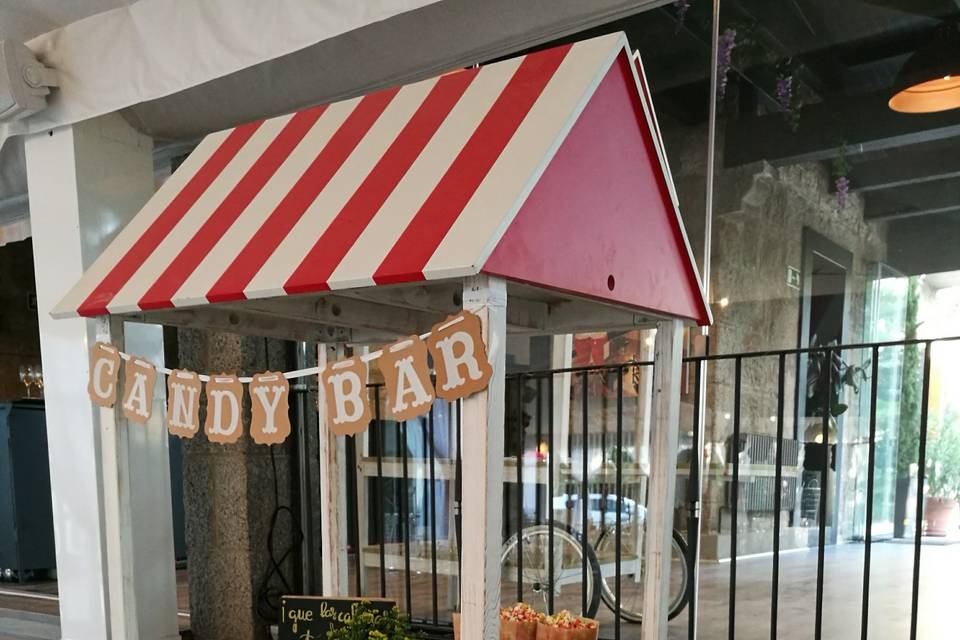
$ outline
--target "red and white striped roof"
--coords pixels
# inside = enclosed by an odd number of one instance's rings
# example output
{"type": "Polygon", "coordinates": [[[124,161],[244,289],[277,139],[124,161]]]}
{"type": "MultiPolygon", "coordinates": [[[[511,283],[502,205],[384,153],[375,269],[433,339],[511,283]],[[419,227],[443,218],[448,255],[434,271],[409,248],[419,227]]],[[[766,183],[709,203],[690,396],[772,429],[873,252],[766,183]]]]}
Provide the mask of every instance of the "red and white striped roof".
{"type": "MultiPolygon", "coordinates": [[[[623,34],[613,34],[245,125],[208,135],[115,239],[54,311],[53,316],[94,316],[415,281],[460,277],[480,273],[616,60],[630,59],[623,34]]],[[[676,246],[686,264],[681,286],[689,288],[677,309],[571,287],[572,291],[703,322],[709,319],[688,248],[676,246]]],[[[671,229],[680,224],[671,196],[659,189],[664,211],[671,229]]],[[[649,157],[655,167],[651,180],[668,184],[659,147],[649,157]]],[[[562,260],[562,247],[548,247],[539,260],[562,260]]],[[[509,279],[511,270],[501,265],[495,270],[509,279]]],[[[681,230],[669,243],[686,242],[681,230]]],[[[563,281],[541,284],[564,289],[563,281]]],[[[644,120],[643,125],[654,140],[655,132],[644,120]]]]}

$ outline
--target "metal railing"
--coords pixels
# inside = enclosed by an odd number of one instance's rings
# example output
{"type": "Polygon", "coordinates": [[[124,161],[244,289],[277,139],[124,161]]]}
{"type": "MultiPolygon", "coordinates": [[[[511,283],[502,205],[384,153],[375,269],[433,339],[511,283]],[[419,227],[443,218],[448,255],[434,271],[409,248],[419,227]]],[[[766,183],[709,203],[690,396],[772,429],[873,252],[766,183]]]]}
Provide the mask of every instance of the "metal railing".
{"type": "MultiPolygon", "coordinates": [[[[543,609],[572,608],[601,617],[601,637],[637,638],[641,627],[625,615],[625,589],[636,587],[631,577],[642,554],[642,526],[637,526],[645,496],[641,438],[649,399],[642,378],[652,374],[652,362],[629,363],[511,374],[506,379],[505,460],[503,538],[520,540],[504,566],[504,600],[543,598],[543,609]],[[552,552],[540,557],[524,540],[536,526],[545,527],[545,547],[554,550],[572,535],[585,550],[578,559],[580,588],[576,605],[555,582],[572,581],[565,559],[552,552]],[[524,569],[541,562],[548,586],[530,580],[524,569]],[[599,574],[601,597],[581,587],[599,574]]],[[[870,384],[864,386],[868,450],[866,495],[872,498],[875,488],[878,382],[881,376],[880,357],[884,350],[923,349],[910,623],[911,640],[917,631],[932,345],[955,339],[898,341],[685,358],[685,379],[691,381],[683,400],[695,408],[704,368],[710,366],[708,416],[693,410],[682,427],[688,464],[679,464],[678,472],[692,490],[704,472],[712,482],[726,482],[725,502],[716,509],[729,515],[729,573],[727,585],[727,638],[737,636],[739,547],[743,512],[771,517],[769,637],[777,639],[781,621],[781,531],[799,519],[802,448],[823,448],[816,508],[816,582],[812,637],[823,638],[825,557],[829,537],[836,537],[838,506],[828,487],[835,396],[828,390],[822,407],[803,409],[810,415],[820,415],[819,443],[785,436],[791,420],[798,431],[803,381],[787,384],[803,359],[818,355],[831,364],[836,354],[865,353],[870,361],[864,372],[870,384]],[[776,373],[761,390],[753,379],[748,394],[774,400],[775,409],[767,425],[775,433],[757,433],[745,427],[745,370],[759,361],[772,362],[776,373]],[[724,368],[732,367],[729,439],[713,414],[725,413],[724,368]],[[702,458],[706,445],[726,441],[727,458],[720,467],[702,458]],[[763,486],[744,486],[745,478],[763,467],[763,486]],[[714,422],[704,443],[698,442],[701,419],[714,422]],[[748,447],[758,448],[751,460],[748,447]]],[[[384,414],[382,387],[370,386],[375,417],[366,435],[348,439],[349,468],[360,470],[348,488],[352,583],[355,595],[393,598],[422,628],[434,634],[449,631],[449,611],[459,601],[461,451],[459,405],[439,401],[425,418],[398,424],[384,414]]],[[[687,624],[692,630],[700,610],[694,558],[700,551],[705,506],[686,503],[697,496],[678,493],[676,512],[680,521],[687,505],[687,624]]],[[[874,500],[866,503],[861,604],[861,638],[868,638],[874,500]]],[[[835,382],[831,365],[821,383],[831,389],[835,382]]]]}

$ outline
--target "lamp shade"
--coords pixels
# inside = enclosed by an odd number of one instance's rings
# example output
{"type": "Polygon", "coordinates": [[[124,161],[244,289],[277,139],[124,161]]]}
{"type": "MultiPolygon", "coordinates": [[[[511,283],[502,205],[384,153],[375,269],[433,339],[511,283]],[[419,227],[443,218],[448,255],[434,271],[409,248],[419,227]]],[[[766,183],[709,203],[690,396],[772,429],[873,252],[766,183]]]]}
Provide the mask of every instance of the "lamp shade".
{"type": "Polygon", "coordinates": [[[936,30],[929,43],[918,50],[906,61],[898,74],[895,84],[895,93],[888,102],[888,106],[895,111],[906,113],[928,113],[960,108],[960,23],[950,22],[942,25],[936,30]]]}

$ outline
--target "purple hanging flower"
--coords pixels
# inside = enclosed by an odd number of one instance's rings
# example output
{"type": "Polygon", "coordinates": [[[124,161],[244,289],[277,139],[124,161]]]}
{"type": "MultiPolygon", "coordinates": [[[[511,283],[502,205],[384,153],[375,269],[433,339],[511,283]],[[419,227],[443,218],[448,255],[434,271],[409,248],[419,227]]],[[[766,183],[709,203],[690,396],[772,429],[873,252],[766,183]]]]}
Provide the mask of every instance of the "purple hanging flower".
{"type": "Polygon", "coordinates": [[[846,176],[841,176],[836,178],[835,183],[836,194],[839,211],[844,211],[848,203],[850,182],[846,176]]]}
{"type": "Polygon", "coordinates": [[[776,89],[776,99],[781,112],[788,113],[792,112],[793,94],[793,75],[786,75],[780,77],[777,82],[776,89]]]}
{"type": "Polygon", "coordinates": [[[675,0],[673,4],[675,9],[677,13],[677,18],[681,26],[685,21],[688,12],[690,8],[690,0],[675,0]]]}
{"type": "Polygon", "coordinates": [[[719,39],[718,49],[717,70],[718,85],[717,90],[718,100],[722,101],[724,99],[727,82],[727,76],[732,64],[732,53],[736,45],[736,37],[737,33],[735,29],[729,28],[722,33],[719,39]]]}

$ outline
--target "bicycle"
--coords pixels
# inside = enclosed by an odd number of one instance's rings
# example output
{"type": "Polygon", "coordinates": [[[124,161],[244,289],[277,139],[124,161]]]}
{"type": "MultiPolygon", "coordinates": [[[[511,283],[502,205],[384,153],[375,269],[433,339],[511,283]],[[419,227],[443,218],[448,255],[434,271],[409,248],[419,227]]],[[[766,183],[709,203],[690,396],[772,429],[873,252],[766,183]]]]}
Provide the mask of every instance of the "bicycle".
{"type": "MultiPolygon", "coordinates": [[[[542,597],[544,609],[550,612],[563,608],[582,611],[588,617],[595,617],[601,601],[615,614],[617,609],[616,586],[616,528],[614,524],[606,524],[602,518],[594,544],[583,542],[583,533],[560,522],[525,527],[506,541],[501,556],[502,578],[502,602],[512,602],[527,591],[542,597]],[[553,554],[548,553],[552,528],[553,554]],[[517,569],[522,565],[522,582],[518,580],[517,569]]],[[[643,614],[643,534],[644,514],[638,513],[637,521],[621,524],[621,553],[620,614],[622,619],[634,623],[641,623],[643,614]],[[638,530],[632,529],[638,520],[642,526],[638,530]]],[[[671,587],[668,611],[669,619],[676,617],[687,604],[687,581],[686,542],[680,533],[674,529],[672,537],[671,587]]]]}

